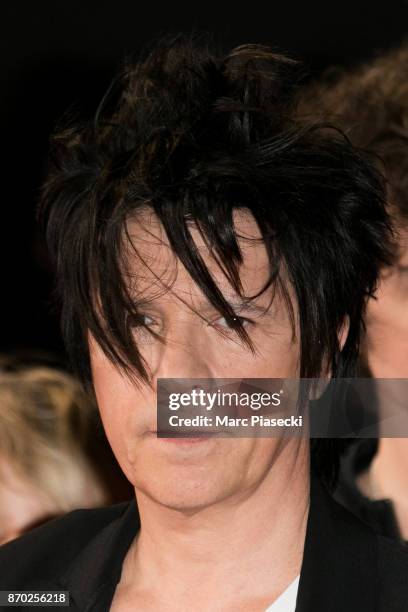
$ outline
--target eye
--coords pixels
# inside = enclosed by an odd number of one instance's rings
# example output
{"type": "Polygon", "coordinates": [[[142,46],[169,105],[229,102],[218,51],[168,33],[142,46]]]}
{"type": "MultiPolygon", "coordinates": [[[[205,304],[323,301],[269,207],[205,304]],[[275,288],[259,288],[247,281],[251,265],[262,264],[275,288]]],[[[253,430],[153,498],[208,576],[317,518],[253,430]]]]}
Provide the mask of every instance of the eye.
{"type": "Polygon", "coordinates": [[[130,315],[128,319],[128,327],[138,344],[150,344],[154,342],[156,338],[150,331],[157,333],[160,331],[160,323],[153,317],[145,313],[139,313],[134,316],[130,315]]]}
{"type": "Polygon", "coordinates": [[[146,314],[141,314],[141,324],[146,326],[149,327],[153,326],[155,323],[154,319],[150,316],[146,314]]]}
{"type": "Polygon", "coordinates": [[[143,327],[151,327],[155,323],[152,317],[144,313],[139,313],[136,315],[128,315],[127,319],[129,327],[132,329],[143,327]]]}
{"type": "Polygon", "coordinates": [[[218,327],[222,329],[224,333],[227,331],[233,331],[237,328],[239,322],[244,327],[250,326],[253,322],[252,320],[245,317],[238,316],[236,315],[233,319],[233,323],[228,323],[225,317],[222,317],[216,320],[213,324],[214,327],[218,327]]]}

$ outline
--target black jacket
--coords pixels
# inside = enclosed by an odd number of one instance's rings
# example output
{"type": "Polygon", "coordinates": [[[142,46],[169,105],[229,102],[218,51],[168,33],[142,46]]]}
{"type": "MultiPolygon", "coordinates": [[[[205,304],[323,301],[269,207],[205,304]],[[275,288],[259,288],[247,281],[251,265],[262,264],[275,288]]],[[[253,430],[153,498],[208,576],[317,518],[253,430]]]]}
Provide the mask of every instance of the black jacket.
{"type": "MultiPolygon", "coordinates": [[[[316,479],[312,479],[311,501],[296,612],[408,612],[408,549],[391,540],[378,536],[330,497],[316,479]]],[[[123,559],[139,527],[137,508],[135,501],[101,509],[76,511],[40,527],[0,549],[0,590],[69,590],[71,598],[71,608],[50,608],[74,612],[108,612],[115,588],[120,576],[123,559]]]]}

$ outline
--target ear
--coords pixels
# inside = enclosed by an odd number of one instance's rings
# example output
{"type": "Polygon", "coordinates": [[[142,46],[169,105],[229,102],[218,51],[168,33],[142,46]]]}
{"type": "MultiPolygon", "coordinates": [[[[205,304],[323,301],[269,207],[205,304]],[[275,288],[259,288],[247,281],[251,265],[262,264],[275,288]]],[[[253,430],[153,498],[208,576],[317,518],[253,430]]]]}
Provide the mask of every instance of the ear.
{"type": "MultiPolygon", "coordinates": [[[[327,369],[326,374],[321,376],[318,383],[314,386],[309,399],[316,400],[323,394],[332,375],[327,364],[326,365],[327,369]]],[[[348,315],[347,315],[344,320],[338,331],[338,339],[340,351],[342,351],[347,339],[349,331],[350,325],[350,319],[348,315]]]]}
{"type": "MultiPolygon", "coordinates": [[[[346,315],[337,333],[340,351],[342,351],[346,342],[348,335],[350,327],[350,316],[346,315]]],[[[329,380],[332,376],[331,372],[328,372],[328,376],[329,380]]]]}
{"type": "Polygon", "coordinates": [[[348,315],[347,315],[344,320],[338,332],[338,338],[340,350],[343,350],[343,348],[346,342],[348,335],[350,327],[350,319],[348,315]]]}
{"type": "MultiPolygon", "coordinates": [[[[350,327],[350,316],[346,315],[339,329],[337,334],[340,351],[342,351],[347,339],[350,327]]],[[[327,378],[329,379],[332,377],[332,373],[328,372],[327,378]]]]}

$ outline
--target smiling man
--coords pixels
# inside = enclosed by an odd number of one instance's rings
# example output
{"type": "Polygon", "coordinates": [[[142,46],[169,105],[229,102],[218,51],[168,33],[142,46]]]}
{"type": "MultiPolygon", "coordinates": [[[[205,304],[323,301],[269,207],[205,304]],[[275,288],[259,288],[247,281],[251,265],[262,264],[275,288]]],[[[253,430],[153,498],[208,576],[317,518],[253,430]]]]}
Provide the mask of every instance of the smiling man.
{"type": "Polygon", "coordinates": [[[55,258],[62,304],[63,331],[72,362],[85,384],[92,385],[110,444],[127,478],[135,486],[135,502],[94,511],[80,511],[32,532],[0,551],[0,585],[2,589],[67,590],[74,610],[126,612],[130,610],[181,611],[392,611],[403,610],[407,599],[408,552],[376,535],[333,502],[323,488],[335,471],[333,444],[299,437],[197,438],[159,438],[156,434],[156,399],[158,378],[283,378],[349,376],[354,372],[366,300],[374,291],[379,269],[389,261],[389,235],[381,182],[372,165],[334,130],[300,122],[296,114],[297,64],[255,44],[238,48],[224,57],[215,57],[203,48],[179,39],[156,46],[144,61],[128,66],[102,103],[92,124],[60,132],[54,139],[54,161],[44,192],[42,209],[50,248],[55,258]]]}

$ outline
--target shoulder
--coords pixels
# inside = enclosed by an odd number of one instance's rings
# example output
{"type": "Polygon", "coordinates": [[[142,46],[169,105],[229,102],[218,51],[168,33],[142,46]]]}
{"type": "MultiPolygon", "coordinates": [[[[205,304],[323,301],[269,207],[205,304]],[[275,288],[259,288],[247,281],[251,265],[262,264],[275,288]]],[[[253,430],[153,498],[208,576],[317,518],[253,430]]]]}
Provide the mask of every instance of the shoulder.
{"type": "Polygon", "coordinates": [[[381,586],[381,591],[382,603],[386,603],[387,612],[390,611],[406,609],[408,598],[408,544],[403,544],[383,536],[377,536],[378,544],[378,573],[381,586]]]}
{"type": "Polygon", "coordinates": [[[112,506],[94,509],[78,510],[69,513],[60,518],[54,519],[1,547],[0,548],[0,588],[9,588],[14,584],[27,584],[36,579],[46,577],[51,581],[65,571],[72,561],[93,538],[107,526],[122,516],[129,506],[127,502],[112,506]]]}
{"type": "Polygon", "coordinates": [[[378,534],[341,505],[337,503],[317,480],[313,478],[312,483],[311,507],[309,519],[299,592],[299,599],[303,605],[302,610],[350,610],[386,612],[401,612],[407,610],[408,592],[408,549],[405,545],[378,534]]]}

